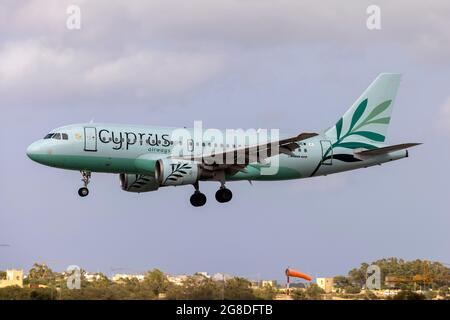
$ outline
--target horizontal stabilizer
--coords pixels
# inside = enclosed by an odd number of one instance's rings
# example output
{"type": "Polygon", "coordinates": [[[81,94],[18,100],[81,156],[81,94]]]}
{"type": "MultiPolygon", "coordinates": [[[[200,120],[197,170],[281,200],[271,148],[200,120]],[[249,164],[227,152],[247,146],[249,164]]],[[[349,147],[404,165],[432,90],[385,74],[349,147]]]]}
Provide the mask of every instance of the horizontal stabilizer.
{"type": "Polygon", "coordinates": [[[405,144],[401,144],[384,147],[379,148],[375,149],[360,151],[361,152],[356,152],[355,155],[362,156],[376,156],[389,153],[395,151],[401,150],[416,146],[422,144],[420,143],[403,143],[405,144]]]}

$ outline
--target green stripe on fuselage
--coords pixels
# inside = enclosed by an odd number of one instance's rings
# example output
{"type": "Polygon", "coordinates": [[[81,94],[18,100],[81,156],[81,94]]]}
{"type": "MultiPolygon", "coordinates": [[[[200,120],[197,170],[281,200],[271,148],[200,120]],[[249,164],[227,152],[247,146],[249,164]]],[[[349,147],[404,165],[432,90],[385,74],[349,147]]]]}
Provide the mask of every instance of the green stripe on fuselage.
{"type": "Polygon", "coordinates": [[[246,167],[244,172],[241,171],[231,176],[226,175],[226,180],[232,181],[235,180],[253,180],[262,181],[285,180],[302,178],[301,173],[294,169],[286,167],[279,167],[277,173],[275,174],[262,175],[261,172],[262,166],[255,164],[251,164],[246,167]]]}
{"type": "Polygon", "coordinates": [[[95,172],[116,173],[149,174],[153,174],[156,161],[150,160],[143,160],[126,158],[89,156],[67,155],[53,155],[41,154],[39,155],[33,155],[33,160],[40,163],[50,166],[64,169],[77,170],[87,170],[95,172]]]}
{"type": "MultiPolygon", "coordinates": [[[[33,160],[46,165],[58,168],[73,170],[87,170],[95,172],[114,173],[119,173],[142,174],[153,175],[156,162],[156,160],[146,159],[133,159],[127,158],[109,157],[70,155],[55,155],[42,154],[38,155],[33,155],[33,160]]],[[[262,166],[256,165],[250,165],[246,167],[245,172],[238,172],[233,175],[227,175],[226,180],[234,181],[241,180],[257,180],[261,181],[284,180],[301,178],[302,176],[298,171],[291,168],[283,167],[279,167],[278,172],[273,175],[261,175],[262,166]]]]}

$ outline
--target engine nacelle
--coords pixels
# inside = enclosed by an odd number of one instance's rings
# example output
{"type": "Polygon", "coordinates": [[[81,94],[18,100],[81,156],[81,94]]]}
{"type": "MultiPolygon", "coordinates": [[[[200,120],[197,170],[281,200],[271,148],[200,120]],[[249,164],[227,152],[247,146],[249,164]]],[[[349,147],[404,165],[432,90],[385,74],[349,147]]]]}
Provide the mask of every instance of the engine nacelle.
{"type": "Polygon", "coordinates": [[[154,191],[159,188],[159,184],[155,178],[156,177],[145,175],[129,174],[125,174],[121,173],[120,176],[121,186],[122,190],[130,192],[139,192],[137,193],[144,192],[154,191]]]}
{"type": "Polygon", "coordinates": [[[156,179],[161,186],[171,186],[192,184],[198,181],[201,175],[201,170],[197,162],[183,160],[167,159],[161,159],[156,162],[155,175],[156,179]]]}

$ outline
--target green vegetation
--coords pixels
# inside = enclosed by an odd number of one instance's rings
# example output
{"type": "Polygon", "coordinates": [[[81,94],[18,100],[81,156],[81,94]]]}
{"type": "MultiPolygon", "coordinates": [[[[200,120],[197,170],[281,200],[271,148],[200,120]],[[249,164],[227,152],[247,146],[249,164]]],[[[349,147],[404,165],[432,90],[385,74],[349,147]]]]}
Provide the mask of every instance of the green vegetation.
{"type": "Polygon", "coordinates": [[[197,274],[187,278],[184,282],[182,286],[178,286],[174,285],[170,287],[167,293],[167,298],[177,300],[183,299],[192,300],[216,300],[221,298],[221,289],[215,281],[202,275],[197,275],[197,274]]]}
{"type": "Polygon", "coordinates": [[[234,300],[247,299],[251,300],[264,299],[274,299],[277,290],[268,285],[262,288],[252,288],[251,282],[243,278],[234,278],[224,281],[215,281],[200,274],[187,277],[180,286],[169,282],[167,276],[160,270],[154,269],[146,273],[142,282],[135,279],[124,279],[114,282],[101,273],[94,274],[91,281],[87,281],[85,271],[81,270],[81,288],[71,290],[67,288],[67,275],[55,272],[45,265],[41,264],[34,264],[24,282],[24,288],[16,287],[0,288],[0,299],[19,300],[29,299],[36,300],[97,300],[156,299],[219,300],[217,299],[234,300]]]}
{"type": "Polygon", "coordinates": [[[322,299],[322,295],[326,293],[319,287],[315,284],[311,284],[308,288],[304,290],[298,289],[291,291],[291,295],[294,300],[320,300],[322,299]]]}
{"type": "MultiPolygon", "coordinates": [[[[187,277],[180,283],[176,284],[169,281],[167,276],[161,270],[155,269],[146,272],[142,281],[133,278],[113,281],[101,273],[91,274],[87,279],[87,273],[81,269],[81,288],[72,290],[67,287],[67,274],[55,272],[43,264],[34,264],[24,281],[24,287],[8,287],[0,289],[0,300],[9,299],[60,300],[112,300],[133,299],[218,300],[272,300],[280,293],[278,289],[269,285],[255,288],[249,280],[237,277],[225,280],[216,281],[201,274],[195,274],[187,277]]],[[[398,299],[402,300],[419,299],[450,299],[450,269],[441,263],[418,260],[410,261],[394,258],[376,260],[372,263],[362,263],[358,268],[351,269],[346,276],[335,276],[333,293],[326,294],[322,289],[315,284],[308,285],[304,288],[291,289],[291,297],[295,300],[317,300],[334,298],[371,300],[378,299],[398,299]],[[365,286],[367,268],[372,264],[380,266],[382,291],[389,289],[397,289],[387,298],[383,292],[366,290],[365,286]],[[396,277],[394,282],[392,277],[396,277]]],[[[0,270],[0,279],[7,277],[5,272],[0,270]]]]}
{"type": "Polygon", "coordinates": [[[393,300],[425,300],[426,298],[426,296],[422,294],[418,293],[408,290],[403,290],[401,291],[391,298],[393,300]]]}
{"type": "MultiPolygon", "coordinates": [[[[224,300],[243,300],[254,299],[256,298],[255,293],[251,288],[251,283],[247,279],[241,278],[234,278],[225,282],[224,293],[224,300]]],[[[269,294],[266,296],[264,294],[259,297],[262,299],[266,298],[267,299],[271,299],[274,297],[269,294]]]]}
{"type": "Polygon", "coordinates": [[[259,300],[273,300],[275,297],[276,293],[276,289],[269,285],[266,285],[261,288],[257,289],[254,290],[255,298],[259,300]]]}
{"type": "Polygon", "coordinates": [[[448,287],[450,279],[450,269],[441,263],[437,262],[430,262],[418,259],[411,261],[406,261],[402,259],[395,258],[379,259],[371,263],[362,263],[359,268],[355,268],[349,271],[348,276],[336,276],[334,279],[335,287],[347,293],[356,293],[357,288],[364,288],[366,280],[366,273],[368,266],[374,264],[380,267],[381,275],[381,281],[382,289],[393,287],[405,290],[413,290],[416,285],[425,286],[430,289],[436,289],[448,287]],[[391,284],[386,282],[386,276],[395,277],[398,281],[391,284]]]}
{"type": "Polygon", "coordinates": [[[15,286],[11,286],[13,287],[8,287],[0,289],[0,300],[49,300],[56,299],[56,290],[54,290],[47,288],[34,289],[28,288],[22,288],[15,286]]]}

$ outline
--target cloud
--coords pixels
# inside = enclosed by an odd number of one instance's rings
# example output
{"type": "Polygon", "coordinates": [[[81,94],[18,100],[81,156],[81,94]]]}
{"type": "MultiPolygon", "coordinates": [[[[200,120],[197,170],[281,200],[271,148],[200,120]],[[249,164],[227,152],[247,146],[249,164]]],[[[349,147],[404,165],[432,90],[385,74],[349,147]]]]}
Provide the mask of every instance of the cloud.
{"type": "Polygon", "coordinates": [[[396,1],[380,0],[377,4],[381,9],[382,31],[369,31],[366,27],[367,14],[365,9],[373,2],[354,0],[342,5],[342,1],[332,0],[319,1],[275,0],[192,0],[188,2],[181,0],[176,1],[156,0],[150,1],[130,0],[125,3],[119,0],[99,0],[95,1],[75,0],[34,0],[26,2],[6,1],[6,4],[0,5],[0,12],[7,12],[5,23],[15,35],[46,37],[66,45],[78,42],[100,47],[111,41],[117,44],[138,43],[142,46],[150,46],[156,44],[183,46],[196,45],[246,49],[286,45],[291,46],[328,41],[337,45],[351,46],[359,46],[381,41],[390,41],[406,47],[420,49],[431,54],[439,54],[443,51],[449,52],[450,24],[448,17],[450,13],[450,3],[445,0],[435,0],[432,4],[402,0],[396,1]],[[80,4],[82,15],[82,32],[70,33],[65,29],[66,9],[69,4],[80,4]]]}
{"type": "Polygon", "coordinates": [[[377,4],[381,7],[382,31],[369,31],[366,27],[366,11],[369,1],[354,1],[345,5],[340,1],[252,0],[242,1],[238,0],[144,1],[132,0],[125,2],[117,0],[34,0],[23,2],[4,0],[0,5],[0,37],[3,43],[0,47],[0,93],[4,102],[22,104],[22,95],[33,96],[33,102],[43,101],[57,105],[69,96],[81,96],[86,100],[111,96],[111,103],[126,101],[132,103],[150,99],[176,99],[190,93],[235,67],[251,63],[255,54],[269,50],[312,47],[319,44],[325,48],[322,52],[336,58],[343,50],[361,56],[368,50],[380,45],[383,49],[398,50],[406,57],[411,57],[423,64],[437,64],[446,67],[450,49],[450,1],[439,0],[432,3],[382,0],[377,4]],[[78,32],[66,29],[67,5],[78,4],[81,9],[82,28],[78,32]]]}
{"type": "Polygon", "coordinates": [[[101,63],[88,70],[86,77],[87,84],[94,87],[126,90],[127,88],[135,90],[137,96],[144,96],[156,94],[178,94],[195,87],[210,78],[220,70],[222,66],[222,61],[219,56],[203,54],[149,51],[141,51],[130,56],[122,57],[116,60],[101,63]]]}
{"type": "Polygon", "coordinates": [[[118,0],[74,1],[46,0],[45,10],[41,0],[34,0],[15,11],[11,18],[13,26],[24,28],[25,33],[32,29],[65,37],[65,8],[70,4],[78,2],[82,10],[83,24],[83,32],[79,34],[80,38],[93,44],[102,45],[105,39],[117,40],[110,35],[116,34],[121,41],[132,42],[147,40],[158,43],[209,46],[247,48],[255,48],[284,45],[295,45],[328,41],[338,45],[346,45],[359,46],[381,41],[391,41],[406,47],[420,49],[431,54],[438,54],[449,51],[450,27],[450,3],[445,0],[435,0],[432,4],[402,0],[394,2],[383,0],[377,2],[381,9],[382,31],[369,31],[366,27],[367,12],[365,8],[373,2],[356,0],[343,6],[341,1],[331,0],[326,1],[268,0],[221,0],[211,1],[207,0],[177,1],[156,0],[145,2],[138,0],[124,2],[118,0]]]}
{"type": "Polygon", "coordinates": [[[68,48],[60,48],[48,46],[40,41],[31,40],[6,43],[0,47],[0,92],[4,102],[23,102],[23,93],[33,97],[34,104],[41,101],[56,102],[78,95],[94,98],[100,96],[107,96],[115,92],[113,100],[123,101],[150,98],[159,98],[170,94],[180,95],[195,88],[213,77],[223,69],[224,61],[220,54],[213,54],[193,52],[176,52],[168,50],[154,50],[146,49],[126,54],[116,54],[118,57],[109,57],[103,52],[93,52],[68,48]]]}

